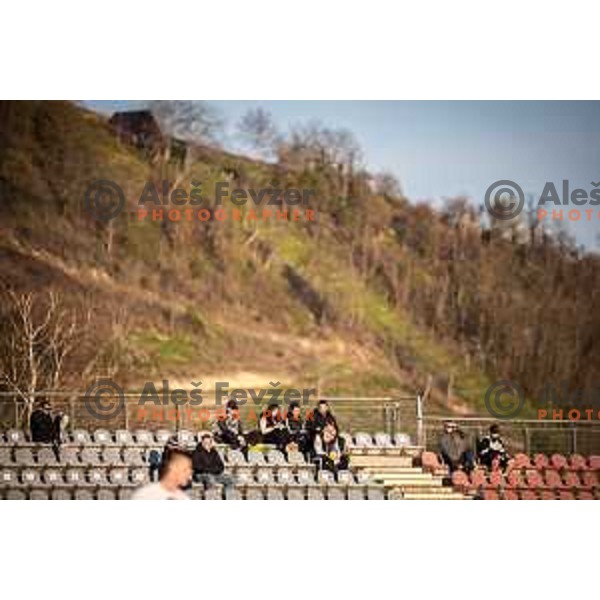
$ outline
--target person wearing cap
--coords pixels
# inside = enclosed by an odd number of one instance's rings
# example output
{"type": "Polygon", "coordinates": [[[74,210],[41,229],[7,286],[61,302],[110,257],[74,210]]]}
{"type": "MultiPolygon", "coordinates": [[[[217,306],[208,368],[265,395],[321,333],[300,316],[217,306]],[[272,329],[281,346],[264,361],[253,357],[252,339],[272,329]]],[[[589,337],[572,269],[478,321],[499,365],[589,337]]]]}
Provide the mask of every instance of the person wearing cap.
{"type": "Polygon", "coordinates": [[[462,469],[468,472],[472,470],[474,466],[473,455],[468,446],[466,438],[463,432],[457,427],[456,423],[447,420],[444,424],[444,431],[440,438],[439,444],[441,460],[448,466],[451,473],[458,469],[462,469]]]}
{"type": "Polygon", "coordinates": [[[190,454],[181,449],[175,448],[171,448],[161,464],[159,471],[159,481],[145,485],[136,491],[132,496],[132,500],[189,500],[189,496],[182,490],[190,485],[192,473],[192,460],[190,454]]]}

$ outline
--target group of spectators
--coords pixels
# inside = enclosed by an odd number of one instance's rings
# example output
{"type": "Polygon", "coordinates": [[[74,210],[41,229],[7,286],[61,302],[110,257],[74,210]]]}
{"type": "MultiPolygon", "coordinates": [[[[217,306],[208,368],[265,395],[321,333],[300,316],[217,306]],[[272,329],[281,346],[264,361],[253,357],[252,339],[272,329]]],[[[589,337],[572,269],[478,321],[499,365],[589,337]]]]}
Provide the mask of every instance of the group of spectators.
{"type": "Polygon", "coordinates": [[[500,427],[496,424],[491,426],[488,434],[477,439],[475,452],[471,447],[465,434],[452,420],[444,423],[444,429],[439,442],[439,450],[442,460],[448,467],[451,473],[459,469],[470,472],[474,469],[477,463],[489,469],[506,469],[508,464],[509,456],[505,443],[500,434],[500,427]]]}
{"type": "MultiPolygon", "coordinates": [[[[335,472],[349,468],[349,458],[344,438],[339,435],[337,422],[327,402],[322,399],[306,420],[298,403],[291,403],[285,415],[276,404],[269,405],[259,420],[258,429],[246,432],[241,421],[239,405],[233,400],[228,400],[224,414],[214,424],[212,432],[205,432],[191,454],[179,444],[175,435],[167,441],[162,453],[151,451],[149,460],[152,480],[157,472],[159,481],[147,486],[149,499],[155,499],[157,494],[165,498],[165,489],[156,486],[164,481],[180,481],[187,471],[182,466],[182,457],[188,456],[189,474],[187,479],[180,487],[189,488],[192,479],[207,488],[218,484],[227,489],[234,485],[234,478],[225,472],[224,463],[215,443],[224,444],[247,455],[249,447],[261,443],[273,445],[286,455],[293,451],[302,453],[306,459],[315,463],[318,468],[335,472]],[[177,467],[173,476],[173,464],[177,467]]],[[[179,495],[172,490],[166,494],[170,499],[180,499],[179,495]]],[[[135,498],[146,499],[146,492],[140,492],[135,498]]]]}

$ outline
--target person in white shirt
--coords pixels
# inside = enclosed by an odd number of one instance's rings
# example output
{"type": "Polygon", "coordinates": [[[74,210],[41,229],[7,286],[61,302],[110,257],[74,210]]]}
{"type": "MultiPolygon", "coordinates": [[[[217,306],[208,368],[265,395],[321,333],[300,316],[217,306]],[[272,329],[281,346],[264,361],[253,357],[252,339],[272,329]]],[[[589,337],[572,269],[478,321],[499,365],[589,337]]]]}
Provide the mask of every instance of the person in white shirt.
{"type": "Polygon", "coordinates": [[[172,449],[161,465],[159,475],[159,481],[155,483],[151,483],[140,488],[132,496],[131,500],[189,500],[189,497],[183,492],[181,488],[189,484],[192,474],[192,460],[190,454],[180,449],[172,449]]]}

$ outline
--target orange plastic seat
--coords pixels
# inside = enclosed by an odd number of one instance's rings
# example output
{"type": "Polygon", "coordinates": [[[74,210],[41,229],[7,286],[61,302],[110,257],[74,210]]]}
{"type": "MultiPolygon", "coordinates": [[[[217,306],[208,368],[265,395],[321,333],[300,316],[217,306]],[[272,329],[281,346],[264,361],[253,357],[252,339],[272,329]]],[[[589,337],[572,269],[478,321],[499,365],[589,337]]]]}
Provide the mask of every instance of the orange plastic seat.
{"type": "Polygon", "coordinates": [[[559,471],[567,468],[568,464],[566,457],[557,453],[552,455],[550,459],[550,463],[553,469],[559,471]]]}
{"type": "Polygon", "coordinates": [[[534,460],[534,465],[537,470],[544,470],[549,467],[549,460],[548,458],[545,454],[539,453],[535,455],[534,460]]]}
{"type": "Polygon", "coordinates": [[[579,471],[583,471],[588,469],[586,459],[582,455],[578,454],[574,454],[570,456],[569,462],[571,470],[579,471]]]}

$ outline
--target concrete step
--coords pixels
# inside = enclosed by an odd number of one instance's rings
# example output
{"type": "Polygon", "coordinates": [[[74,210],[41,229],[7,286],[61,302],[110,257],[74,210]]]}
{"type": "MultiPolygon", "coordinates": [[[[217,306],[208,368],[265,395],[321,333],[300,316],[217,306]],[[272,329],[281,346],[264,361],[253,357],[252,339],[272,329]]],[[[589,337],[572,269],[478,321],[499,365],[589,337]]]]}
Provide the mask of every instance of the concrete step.
{"type": "Polygon", "coordinates": [[[372,467],[378,468],[387,467],[395,467],[412,468],[413,464],[413,459],[408,456],[367,455],[359,455],[351,454],[351,464],[353,468],[372,467]]]}

